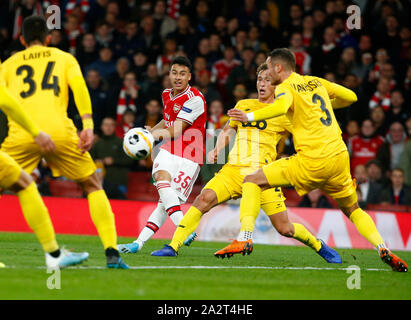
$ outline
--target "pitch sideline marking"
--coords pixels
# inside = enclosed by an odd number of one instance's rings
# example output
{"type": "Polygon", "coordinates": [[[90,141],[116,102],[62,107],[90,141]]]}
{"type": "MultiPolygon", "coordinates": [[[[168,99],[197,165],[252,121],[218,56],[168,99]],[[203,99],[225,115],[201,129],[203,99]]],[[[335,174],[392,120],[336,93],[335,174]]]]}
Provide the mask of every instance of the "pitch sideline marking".
{"type": "MultiPolygon", "coordinates": [[[[257,266],[205,266],[199,265],[197,266],[130,266],[130,269],[135,270],[165,269],[228,269],[251,269],[274,270],[313,270],[317,271],[330,270],[338,270],[343,271],[352,270],[352,268],[342,268],[320,267],[313,267],[309,266],[305,267],[279,267],[257,266]]],[[[98,270],[107,269],[106,267],[100,266],[74,266],[72,267],[68,267],[65,269],[79,269],[88,270],[86,269],[94,270],[98,270]]],[[[360,270],[371,271],[392,271],[388,269],[373,268],[363,268],[360,270]]],[[[10,269],[21,268],[15,266],[6,266],[6,268],[10,269]]],[[[46,269],[46,266],[38,266],[37,269],[46,269]]]]}

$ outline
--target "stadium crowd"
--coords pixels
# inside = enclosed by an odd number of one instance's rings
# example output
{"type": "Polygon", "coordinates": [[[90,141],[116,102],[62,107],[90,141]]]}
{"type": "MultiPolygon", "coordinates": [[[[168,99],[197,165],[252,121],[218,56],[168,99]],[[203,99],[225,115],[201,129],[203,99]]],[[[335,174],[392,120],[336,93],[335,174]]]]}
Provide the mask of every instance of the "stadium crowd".
{"type": "MultiPolygon", "coordinates": [[[[207,102],[209,115],[207,126],[210,132],[223,127],[228,118],[224,112],[235,106],[236,101],[257,96],[255,86],[257,66],[265,61],[268,51],[277,47],[289,47],[295,54],[299,73],[316,75],[344,85],[357,93],[358,101],[350,107],[335,112],[350,153],[352,174],[357,180],[359,198],[364,206],[368,204],[386,203],[411,206],[411,63],[411,2],[403,0],[352,1],[336,0],[307,0],[293,1],[253,0],[151,0],[48,0],[10,0],[0,2],[0,58],[4,60],[15,52],[23,48],[18,39],[22,21],[25,17],[35,14],[47,16],[46,7],[57,4],[61,9],[62,28],[52,30],[50,45],[72,53],[79,61],[91,95],[96,141],[91,153],[105,174],[105,189],[112,198],[121,198],[125,196],[129,171],[150,171],[151,160],[134,161],[126,157],[122,150],[122,137],[129,127],[155,125],[162,117],[161,91],[170,86],[168,73],[170,60],[179,55],[186,55],[193,63],[191,86],[197,87],[204,95],[207,102]],[[358,4],[361,9],[361,29],[350,29],[345,24],[348,17],[346,9],[349,4],[358,4]]],[[[325,196],[313,191],[300,202],[302,206],[330,206],[325,196]]],[[[294,153],[291,134],[280,144],[279,153],[282,158],[294,153]]],[[[203,165],[201,181],[206,182],[221,165],[203,165]]],[[[45,163],[39,169],[41,190],[47,195],[47,167],[45,163]]],[[[81,120],[72,101],[68,111],[76,126],[81,127],[81,120]]],[[[0,142],[6,134],[4,114],[0,120],[0,142]]]]}

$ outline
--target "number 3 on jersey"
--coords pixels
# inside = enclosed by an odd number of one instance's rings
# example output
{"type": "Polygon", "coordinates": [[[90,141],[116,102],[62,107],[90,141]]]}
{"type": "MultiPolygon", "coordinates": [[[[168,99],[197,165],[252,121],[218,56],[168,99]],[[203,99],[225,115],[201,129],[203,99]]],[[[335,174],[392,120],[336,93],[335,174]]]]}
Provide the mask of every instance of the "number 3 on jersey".
{"type": "Polygon", "coordinates": [[[326,119],[322,118],[320,118],[320,121],[326,126],[330,126],[332,122],[332,120],[331,115],[329,111],[326,107],[326,104],[323,98],[317,94],[314,94],[312,98],[312,102],[317,105],[317,101],[320,101],[320,107],[323,112],[325,112],[325,113],[327,117],[326,119]]]}
{"type": "Polygon", "coordinates": [[[178,184],[180,183],[182,189],[188,188],[187,187],[191,179],[191,177],[187,176],[183,179],[183,177],[185,174],[184,172],[180,171],[177,177],[173,179],[174,182],[178,184]]]}
{"type": "MultiPolygon", "coordinates": [[[[33,80],[34,72],[32,67],[28,65],[21,65],[16,71],[16,75],[22,75],[25,71],[25,76],[22,81],[29,86],[27,90],[19,93],[22,98],[27,98],[35,93],[37,87],[35,81],[33,80]]],[[[55,65],[55,61],[50,61],[47,65],[42,81],[41,86],[42,90],[53,90],[54,96],[59,96],[60,88],[58,83],[59,81],[57,76],[52,76],[52,81],[50,82],[51,75],[55,65]]]]}

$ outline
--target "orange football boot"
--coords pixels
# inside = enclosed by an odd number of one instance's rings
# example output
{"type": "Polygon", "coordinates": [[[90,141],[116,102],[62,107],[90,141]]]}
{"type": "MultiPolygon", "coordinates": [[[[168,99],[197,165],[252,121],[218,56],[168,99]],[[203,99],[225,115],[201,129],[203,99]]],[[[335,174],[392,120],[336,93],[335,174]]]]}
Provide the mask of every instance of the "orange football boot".
{"type": "Polygon", "coordinates": [[[250,239],[246,241],[239,241],[235,240],[230,243],[229,245],[222,249],[214,253],[214,254],[217,258],[219,257],[223,258],[226,256],[229,258],[233,256],[235,254],[241,253],[243,255],[247,254],[250,255],[253,250],[253,244],[251,239],[250,239]]]}
{"type": "Polygon", "coordinates": [[[403,272],[407,272],[408,270],[407,264],[401,259],[390,251],[391,250],[384,248],[379,249],[379,254],[383,262],[391,266],[393,271],[403,272]]]}

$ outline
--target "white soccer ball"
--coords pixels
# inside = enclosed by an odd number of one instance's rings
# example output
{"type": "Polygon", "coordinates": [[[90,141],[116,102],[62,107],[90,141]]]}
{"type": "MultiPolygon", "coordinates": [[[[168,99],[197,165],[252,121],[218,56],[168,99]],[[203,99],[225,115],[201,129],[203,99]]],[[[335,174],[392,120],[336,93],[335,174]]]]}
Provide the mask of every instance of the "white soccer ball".
{"type": "Polygon", "coordinates": [[[131,158],[135,160],[139,160],[146,159],[150,154],[152,150],[154,143],[154,139],[151,133],[147,130],[143,128],[131,128],[125,135],[123,141],[123,149],[126,154],[131,158]]]}

